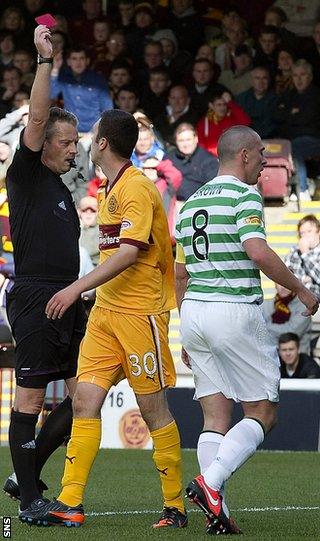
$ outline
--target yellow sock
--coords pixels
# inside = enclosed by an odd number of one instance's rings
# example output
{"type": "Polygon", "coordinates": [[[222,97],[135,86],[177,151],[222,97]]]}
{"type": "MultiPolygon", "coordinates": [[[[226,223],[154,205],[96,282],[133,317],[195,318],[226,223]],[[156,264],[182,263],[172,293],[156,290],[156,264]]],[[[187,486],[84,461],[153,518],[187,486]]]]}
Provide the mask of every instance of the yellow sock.
{"type": "Polygon", "coordinates": [[[101,419],[89,419],[77,418],[73,420],[71,436],[67,449],[64,473],[62,480],[62,490],[58,499],[67,505],[72,506],[76,506],[82,502],[85,488],[92,465],[98,452],[101,438],[101,419]]]}
{"type": "Polygon", "coordinates": [[[151,436],[153,440],[154,448],[153,460],[154,460],[156,467],[159,472],[164,500],[164,505],[168,507],[175,507],[184,513],[185,509],[182,496],[182,476],[180,438],[179,432],[175,420],[168,425],[152,432],[151,436]]]}

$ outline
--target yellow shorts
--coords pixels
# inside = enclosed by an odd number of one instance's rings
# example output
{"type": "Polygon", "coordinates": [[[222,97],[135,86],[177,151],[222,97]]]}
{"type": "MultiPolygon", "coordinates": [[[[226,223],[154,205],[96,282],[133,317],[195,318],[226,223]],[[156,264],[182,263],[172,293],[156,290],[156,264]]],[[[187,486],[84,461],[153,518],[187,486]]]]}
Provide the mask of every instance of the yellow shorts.
{"type": "Polygon", "coordinates": [[[90,313],[85,336],[81,343],[79,356],[77,377],[79,382],[93,383],[107,390],[113,385],[126,378],[136,394],[150,394],[175,385],[176,377],[174,364],[168,342],[168,328],[170,313],[165,313],[153,316],[118,313],[95,305],[90,313]]]}

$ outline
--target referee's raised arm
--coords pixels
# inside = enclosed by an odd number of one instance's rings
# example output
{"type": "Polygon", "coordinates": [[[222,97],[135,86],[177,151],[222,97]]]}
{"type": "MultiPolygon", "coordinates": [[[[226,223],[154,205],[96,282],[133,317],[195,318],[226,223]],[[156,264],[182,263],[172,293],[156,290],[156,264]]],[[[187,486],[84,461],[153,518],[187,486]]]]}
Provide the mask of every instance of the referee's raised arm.
{"type": "Polygon", "coordinates": [[[50,75],[52,67],[53,50],[50,31],[45,25],[40,25],[35,29],[34,36],[34,41],[38,54],[38,63],[37,70],[31,92],[30,101],[29,118],[27,126],[25,130],[23,138],[25,145],[33,151],[37,151],[42,148],[45,136],[46,127],[49,115],[50,99],[50,75]]]}

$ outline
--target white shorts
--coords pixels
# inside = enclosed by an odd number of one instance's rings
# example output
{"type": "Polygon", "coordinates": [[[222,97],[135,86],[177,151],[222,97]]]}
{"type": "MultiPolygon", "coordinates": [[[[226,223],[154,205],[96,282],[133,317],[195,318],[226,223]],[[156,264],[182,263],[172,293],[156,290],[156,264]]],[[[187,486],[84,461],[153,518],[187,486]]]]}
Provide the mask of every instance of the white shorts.
{"type": "Polygon", "coordinates": [[[189,355],[195,382],[196,399],[221,392],[224,396],[237,402],[248,401],[257,401],[267,399],[275,403],[279,400],[280,366],[277,350],[272,344],[260,306],[256,304],[217,302],[209,302],[190,300],[186,300],[182,303],[181,316],[181,326],[182,344],[189,355]]]}

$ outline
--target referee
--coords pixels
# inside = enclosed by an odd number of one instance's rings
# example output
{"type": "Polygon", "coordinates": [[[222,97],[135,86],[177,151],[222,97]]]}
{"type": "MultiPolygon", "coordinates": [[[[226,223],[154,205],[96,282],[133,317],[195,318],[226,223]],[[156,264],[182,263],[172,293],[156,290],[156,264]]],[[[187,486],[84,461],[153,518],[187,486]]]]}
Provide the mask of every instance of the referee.
{"type": "Polygon", "coordinates": [[[12,475],[7,481],[4,488],[9,495],[19,497],[21,501],[19,512],[20,519],[28,522],[45,502],[42,497],[43,484],[39,483],[40,469],[50,455],[70,433],[72,418],[71,397],[74,391],[78,348],[85,329],[85,315],[80,301],[71,306],[63,320],[52,321],[45,317],[45,306],[54,293],[77,278],[79,271],[79,250],[78,246],[80,230],[78,216],[70,193],[61,180],[60,175],[69,171],[77,152],[78,135],[76,116],[59,108],[50,108],[50,76],[53,55],[50,32],[46,26],[40,25],[35,29],[34,40],[38,55],[38,67],[31,94],[29,119],[8,172],[7,185],[16,275],[15,285],[7,296],[7,311],[15,341],[16,393],[9,431],[9,442],[16,479],[12,475]],[[51,414],[35,441],[35,428],[44,400],[47,385],[50,381],[65,379],[70,394],[51,414]]]}

